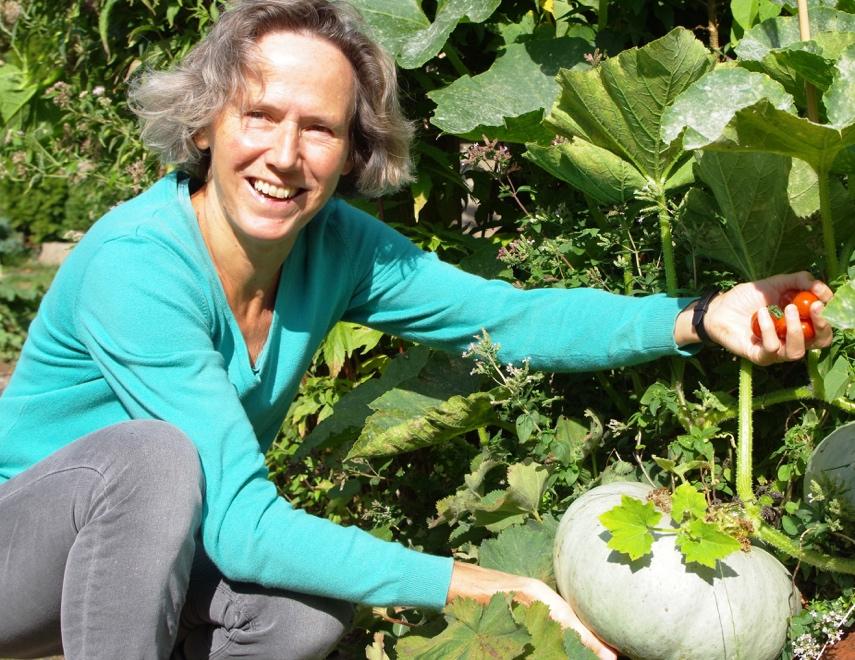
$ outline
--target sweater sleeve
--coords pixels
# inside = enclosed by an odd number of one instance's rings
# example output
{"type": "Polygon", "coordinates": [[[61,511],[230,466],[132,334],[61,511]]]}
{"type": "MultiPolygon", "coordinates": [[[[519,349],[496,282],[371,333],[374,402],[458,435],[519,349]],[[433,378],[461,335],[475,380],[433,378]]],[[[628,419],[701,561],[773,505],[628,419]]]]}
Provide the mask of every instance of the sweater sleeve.
{"type": "Polygon", "coordinates": [[[407,604],[439,608],[445,603],[452,565],[451,560],[409,550],[399,544],[382,541],[354,527],[344,527],[295,509],[278,494],[270,481],[255,433],[228,376],[222,355],[215,349],[212,339],[214,322],[197,268],[176,251],[141,237],[125,237],[106,242],[88,263],[74,304],[78,335],[130,418],[157,418],[173,424],[186,433],[197,446],[205,479],[205,494],[202,527],[203,546],[224,575],[232,579],[377,605],[407,604]]]}
{"type": "Polygon", "coordinates": [[[504,363],[517,363],[528,358],[534,368],[556,371],[587,371],[631,365],[669,355],[690,355],[694,349],[682,350],[675,344],[673,335],[676,316],[693,298],[671,298],[661,294],[638,297],[622,296],[592,288],[521,290],[504,281],[483,279],[439,260],[432,254],[423,252],[397,231],[351,208],[346,241],[358,278],[347,314],[348,319],[459,354],[485,329],[500,348],[499,355],[504,363]]]}

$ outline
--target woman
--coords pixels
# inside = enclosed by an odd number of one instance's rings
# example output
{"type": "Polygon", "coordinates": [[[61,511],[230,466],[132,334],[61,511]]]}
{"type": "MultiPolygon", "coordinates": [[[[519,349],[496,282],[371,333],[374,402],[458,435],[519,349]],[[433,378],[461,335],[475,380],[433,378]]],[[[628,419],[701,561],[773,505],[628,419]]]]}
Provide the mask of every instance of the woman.
{"type": "MultiPolygon", "coordinates": [[[[111,211],[90,230],[59,272],[39,311],[0,409],[0,655],[32,656],[63,651],[68,659],[255,657],[296,658],[324,656],[346,628],[353,602],[439,607],[459,595],[485,600],[498,591],[514,592],[521,602],[544,601],[561,624],[576,628],[602,659],[616,657],[580,624],[567,604],[544,583],[413,551],[293,510],[267,479],[264,458],[322,335],[339,319],[353,320],[459,353],[483,327],[501,344],[504,362],[530,358],[535,366],[556,370],[604,368],[682,353],[705,331],[712,340],[761,364],[801,357],[806,347],[794,309],[788,309],[787,341],[779,342],[768,314],[761,314],[762,341],[751,339],[749,316],[788,288],[810,288],[825,302],[832,296],[829,288],[804,273],[739,286],[709,301],[704,319],[691,302],[657,295],[635,300],[588,289],[520,291],[504,283],[483,281],[425,255],[393,230],[333,197],[341,181],[367,194],[393,189],[409,179],[409,128],[398,111],[393,67],[345,5],[319,0],[245,0],[227,13],[175,71],[144,76],[132,95],[145,141],[178,169],[143,194],[111,211]],[[581,304],[590,311],[583,320],[575,312],[581,304]]],[[[811,312],[817,335],[810,346],[827,346],[831,333],[816,302],[811,312]]]]}

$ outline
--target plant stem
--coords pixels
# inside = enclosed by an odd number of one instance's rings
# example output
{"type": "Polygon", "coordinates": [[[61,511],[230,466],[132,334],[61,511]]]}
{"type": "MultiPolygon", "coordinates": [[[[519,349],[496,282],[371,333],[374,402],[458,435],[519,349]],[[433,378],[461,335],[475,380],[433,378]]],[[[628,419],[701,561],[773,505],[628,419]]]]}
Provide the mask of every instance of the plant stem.
{"type": "Polygon", "coordinates": [[[753,521],[755,525],[753,536],[801,562],[805,563],[820,569],[820,570],[855,575],[855,558],[846,558],[833,556],[817,551],[803,548],[791,538],[758,518],[753,521]]]}
{"type": "Polygon", "coordinates": [[[718,54],[720,50],[720,45],[718,25],[718,21],[717,0],[708,0],[707,4],[708,22],[709,48],[713,51],[718,54]]]}
{"type": "MultiPolygon", "coordinates": [[[[789,388],[784,388],[756,397],[752,402],[753,411],[764,410],[774,405],[795,401],[821,400],[811,385],[807,385],[789,388]]],[[[855,404],[844,397],[839,397],[831,401],[826,402],[845,412],[855,414],[855,404]]],[[[718,422],[734,418],[739,415],[739,410],[738,408],[729,408],[713,419],[718,422]]]]}
{"type": "Polygon", "coordinates": [[[659,221],[661,243],[666,282],[666,292],[669,296],[673,297],[677,295],[677,279],[675,263],[675,258],[672,240],[671,229],[671,220],[664,191],[660,190],[657,196],[658,217],[659,221]]]}
{"type": "Polygon", "coordinates": [[[599,0],[598,17],[598,24],[597,26],[598,32],[603,30],[607,26],[608,20],[608,10],[609,0],[599,0]]]}
{"type": "Polygon", "coordinates": [[[752,362],[742,357],[740,361],[739,386],[739,405],[736,476],[736,488],[737,496],[746,504],[755,500],[752,486],[753,476],[753,465],[752,461],[753,443],[752,394],[752,362]]]}
{"type": "Polygon", "coordinates": [[[826,261],[826,275],[829,281],[833,281],[839,275],[839,269],[834,226],[831,206],[830,177],[827,168],[817,171],[819,192],[819,201],[822,224],[824,245],[826,261]]]}

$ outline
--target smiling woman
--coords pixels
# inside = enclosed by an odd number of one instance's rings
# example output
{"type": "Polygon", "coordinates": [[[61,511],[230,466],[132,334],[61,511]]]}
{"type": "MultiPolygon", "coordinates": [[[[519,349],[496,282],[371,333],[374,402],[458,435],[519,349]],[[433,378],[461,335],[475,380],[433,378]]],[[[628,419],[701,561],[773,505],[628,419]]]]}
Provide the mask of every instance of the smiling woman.
{"type": "MultiPolygon", "coordinates": [[[[602,659],[616,655],[583,627],[568,604],[543,582],[429,555],[302,513],[278,495],[263,462],[321,340],[338,320],[357,322],[459,354],[483,328],[502,346],[499,359],[554,371],[593,370],[688,353],[682,345],[699,342],[699,331],[740,355],[764,362],[801,356],[806,342],[794,325],[783,341],[751,338],[750,314],[788,289],[810,289],[825,303],[831,290],[805,273],[745,284],[708,301],[704,313],[692,314],[692,300],[660,296],[629,298],[590,289],[526,290],[469,275],[423,252],[394,230],[335,197],[344,184],[375,195],[408,182],[410,127],[398,110],[394,68],[344,3],[324,0],[242,0],[224,14],[208,36],[173,71],[145,73],[136,84],[131,103],[141,119],[143,139],[175,170],[140,195],[115,208],[92,227],[61,268],[43,301],[0,408],[0,654],[28,657],[62,651],[69,660],[157,658],[314,658],[329,652],[348,625],[353,603],[439,607],[459,596],[486,602],[497,592],[512,592],[520,602],[544,601],[561,625],[575,628],[602,659]]],[[[814,304],[815,347],[829,344],[831,332],[814,304]]]]}

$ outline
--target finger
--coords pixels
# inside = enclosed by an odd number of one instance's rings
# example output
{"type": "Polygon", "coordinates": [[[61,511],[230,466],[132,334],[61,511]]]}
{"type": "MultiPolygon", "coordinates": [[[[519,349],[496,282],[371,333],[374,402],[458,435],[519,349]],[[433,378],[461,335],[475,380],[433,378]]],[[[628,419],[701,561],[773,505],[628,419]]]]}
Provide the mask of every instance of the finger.
{"type": "Polygon", "coordinates": [[[782,345],[777,333],[774,320],[767,308],[764,307],[758,310],[758,320],[760,327],[762,336],[761,341],[763,348],[767,353],[776,354],[780,351],[782,345]]]}
{"type": "Polygon", "coordinates": [[[816,302],[811,305],[810,309],[811,321],[814,327],[816,333],[811,345],[816,348],[822,348],[827,347],[831,343],[833,336],[833,331],[831,325],[823,318],[822,313],[824,307],[821,303],[816,302]]]}
{"type": "Polygon", "coordinates": [[[805,340],[798,311],[795,305],[790,304],[785,308],[784,313],[786,320],[787,330],[784,351],[784,358],[788,360],[797,360],[802,358],[805,353],[805,340]]]}
{"type": "Polygon", "coordinates": [[[813,280],[810,286],[805,288],[808,290],[819,298],[823,303],[827,303],[833,296],[833,292],[829,286],[826,283],[819,280],[813,280]]]}

